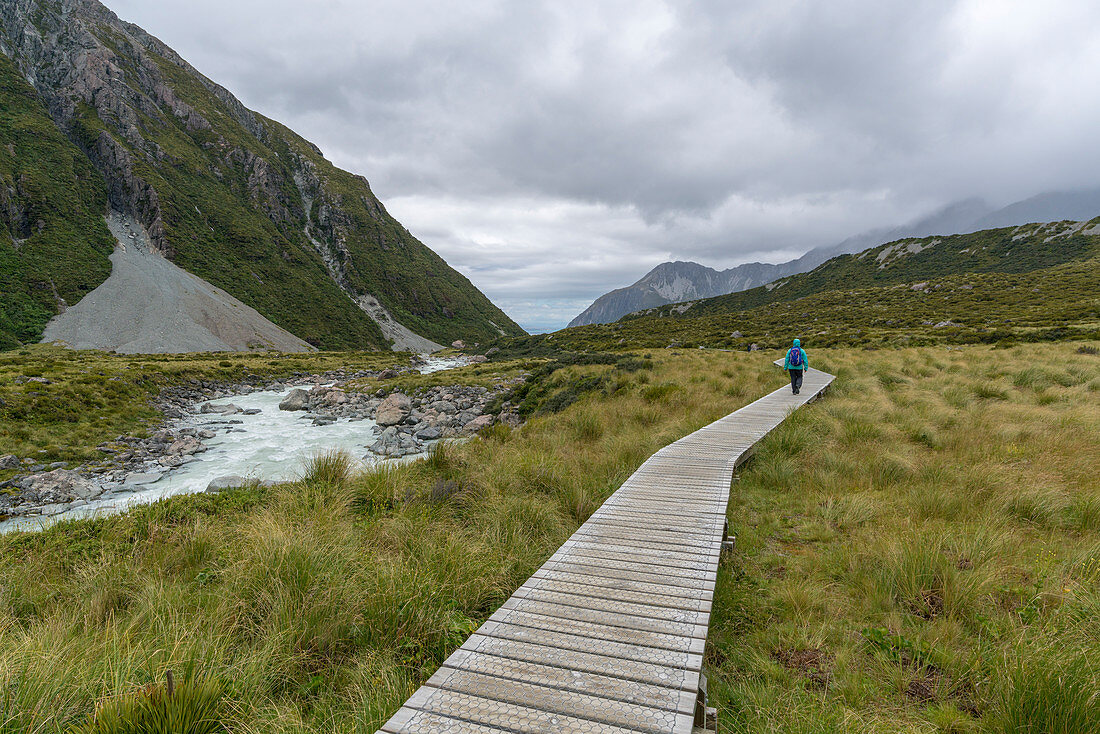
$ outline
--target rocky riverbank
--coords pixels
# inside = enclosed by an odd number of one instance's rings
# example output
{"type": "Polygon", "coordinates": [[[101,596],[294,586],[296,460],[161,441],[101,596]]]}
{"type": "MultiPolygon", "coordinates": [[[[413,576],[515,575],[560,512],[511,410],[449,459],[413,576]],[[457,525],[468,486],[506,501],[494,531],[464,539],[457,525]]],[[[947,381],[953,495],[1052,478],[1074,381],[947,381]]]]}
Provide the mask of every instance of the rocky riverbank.
{"type": "MultiPolygon", "coordinates": [[[[24,470],[0,485],[0,516],[48,516],[144,491],[184,465],[206,460],[207,442],[232,433],[246,434],[247,417],[262,411],[233,405],[233,399],[262,392],[277,394],[263,399],[273,402],[264,410],[294,413],[303,430],[341,423],[366,422],[357,441],[367,463],[425,453],[437,440],[468,437],[498,421],[517,427],[522,420],[506,403],[497,408],[498,396],[512,385],[501,382],[492,388],[455,385],[418,390],[408,394],[382,388],[368,393],[355,390],[351,383],[367,378],[389,379],[418,368],[408,367],[377,372],[340,370],[316,374],[301,374],[278,380],[266,380],[254,375],[233,384],[195,380],[162,391],[155,403],[166,421],[147,436],[121,436],[98,447],[104,459],[72,469],[61,463],[45,465],[13,456],[0,457],[0,468],[24,470]],[[286,393],[276,410],[273,400],[286,393]]],[[[218,477],[202,487],[212,491],[235,484],[226,477],[218,477]]]]}

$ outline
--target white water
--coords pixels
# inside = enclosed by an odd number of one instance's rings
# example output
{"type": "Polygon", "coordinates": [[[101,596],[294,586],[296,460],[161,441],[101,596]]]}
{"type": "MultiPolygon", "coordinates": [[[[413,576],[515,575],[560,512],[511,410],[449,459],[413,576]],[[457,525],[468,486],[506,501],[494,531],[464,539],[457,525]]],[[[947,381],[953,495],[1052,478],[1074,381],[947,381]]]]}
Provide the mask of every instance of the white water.
{"type": "MultiPolygon", "coordinates": [[[[188,428],[215,430],[218,436],[201,441],[209,450],[194,456],[195,460],[165,474],[155,482],[139,485],[110,486],[103,497],[54,515],[12,518],[0,523],[0,533],[16,530],[39,530],[59,520],[69,520],[122,512],[135,505],[151,503],[173,495],[204,492],[213,479],[235,475],[258,481],[291,481],[300,477],[310,457],[332,450],[345,450],[363,469],[392,459],[383,459],[369,453],[366,448],[376,440],[373,420],[352,421],[344,418],[328,426],[316,426],[300,411],[282,411],[277,406],[293,387],[280,392],[262,391],[211,401],[215,405],[233,404],[243,409],[260,409],[257,415],[194,414],[171,424],[172,431],[188,428]]],[[[467,364],[465,358],[429,358],[418,370],[423,373],[437,372],[467,364]]]]}

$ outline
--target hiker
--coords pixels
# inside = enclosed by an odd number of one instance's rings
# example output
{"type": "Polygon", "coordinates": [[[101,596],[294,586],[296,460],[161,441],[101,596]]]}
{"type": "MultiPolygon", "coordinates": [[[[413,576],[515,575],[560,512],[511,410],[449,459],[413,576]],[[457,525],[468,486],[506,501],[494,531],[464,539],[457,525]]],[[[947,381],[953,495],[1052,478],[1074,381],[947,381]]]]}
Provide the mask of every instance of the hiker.
{"type": "Polygon", "coordinates": [[[794,338],[792,348],[787,353],[784,367],[789,373],[793,394],[798,395],[802,384],[804,371],[808,368],[808,360],[805,351],[801,348],[799,338],[794,338]]]}

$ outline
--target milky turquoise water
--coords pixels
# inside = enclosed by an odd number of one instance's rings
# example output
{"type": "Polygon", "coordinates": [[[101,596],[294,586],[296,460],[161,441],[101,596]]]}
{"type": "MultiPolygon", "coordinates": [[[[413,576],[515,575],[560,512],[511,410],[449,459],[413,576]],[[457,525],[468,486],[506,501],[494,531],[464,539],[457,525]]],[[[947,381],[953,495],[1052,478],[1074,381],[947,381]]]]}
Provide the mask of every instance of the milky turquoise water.
{"type": "MultiPolygon", "coordinates": [[[[209,402],[216,405],[233,404],[243,409],[260,409],[260,414],[250,416],[244,415],[197,414],[172,423],[171,430],[186,428],[215,430],[216,437],[202,440],[209,450],[195,456],[195,461],[168,472],[154,483],[138,485],[124,484],[121,493],[112,487],[103,497],[48,517],[13,518],[0,523],[0,532],[40,529],[53,522],[121,512],[134,505],[151,503],[173,495],[203,492],[215,478],[235,475],[260,481],[289,481],[299,478],[311,456],[334,450],[345,450],[363,470],[384,460],[369,453],[366,448],[376,440],[374,420],[351,421],[345,418],[326,426],[314,426],[302,411],[281,411],[277,406],[293,387],[282,391],[260,391],[209,402]]],[[[419,370],[423,373],[436,372],[462,365],[466,360],[430,358],[419,370]]]]}

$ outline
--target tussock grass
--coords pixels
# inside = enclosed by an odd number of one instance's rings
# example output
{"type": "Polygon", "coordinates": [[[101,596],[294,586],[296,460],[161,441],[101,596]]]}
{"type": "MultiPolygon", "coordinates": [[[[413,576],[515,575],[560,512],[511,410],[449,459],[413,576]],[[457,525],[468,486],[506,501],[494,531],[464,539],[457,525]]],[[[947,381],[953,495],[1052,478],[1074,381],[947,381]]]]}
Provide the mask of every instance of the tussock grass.
{"type": "Polygon", "coordinates": [[[801,412],[765,441],[735,487],[728,514],[740,553],[719,576],[708,653],[710,693],[729,732],[1075,732],[1100,731],[1100,635],[1100,450],[1100,400],[1091,386],[1100,376],[1096,357],[1074,344],[984,348],[821,353],[843,379],[825,400],[801,412]],[[822,668],[779,664],[812,649],[822,668]]]}
{"type": "Polygon", "coordinates": [[[118,517],[60,525],[43,533],[0,536],[0,732],[55,731],[82,724],[106,700],[120,700],[163,682],[165,671],[192,665],[196,676],[221,688],[216,721],[230,731],[269,732],[374,732],[413,690],[589,516],[652,451],[784,383],[782,374],[758,355],[691,352],[593,364],[567,364],[545,375],[544,397],[571,391],[578,398],[558,413],[532,417],[520,430],[496,427],[466,444],[440,443],[425,461],[356,474],[343,454],[320,454],[304,461],[300,480],[275,487],[250,486],[214,495],[178,497],[118,517]],[[611,388],[579,393],[575,387],[595,375],[611,388]],[[651,385],[674,385],[655,400],[643,393],[651,385]]]}
{"type": "MultiPolygon", "coordinates": [[[[235,732],[373,731],[652,451],[782,384],[784,378],[760,354],[659,350],[634,372],[612,364],[563,364],[526,393],[568,404],[559,413],[536,415],[519,430],[496,427],[466,444],[442,444],[424,461],[356,475],[340,455],[313,456],[295,483],[176,498],[113,518],[61,525],[44,533],[0,538],[0,732],[52,732],[83,724],[107,701],[124,701],[163,684],[165,669],[186,670],[218,687],[217,724],[235,732]],[[597,377],[600,389],[577,390],[597,377]]],[[[719,575],[705,665],[724,731],[742,732],[1070,732],[1095,730],[1100,651],[1100,454],[1100,360],[1068,344],[812,353],[842,378],[826,399],[794,414],[761,445],[733,488],[729,516],[739,551],[719,575]]]]}
{"type": "Polygon", "coordinates": [[[71,734],[217,734],[226,730],[221,721],[220,705],[222,697],[221,686],[207,681],[189,681],[172,687],[171,692],[166,685],[149,685],[130,694],[105,701],[85,722],[72,727],[71,734]]]}
{"type": "Polygon", "coordinates": [[[346,451],[330,451],[320,453],[312,457],[307,461],[304,471],[302,481],[307,484],[340,485],[345,484],[352,474],[353,466],[353,459],[346,451]]]}

